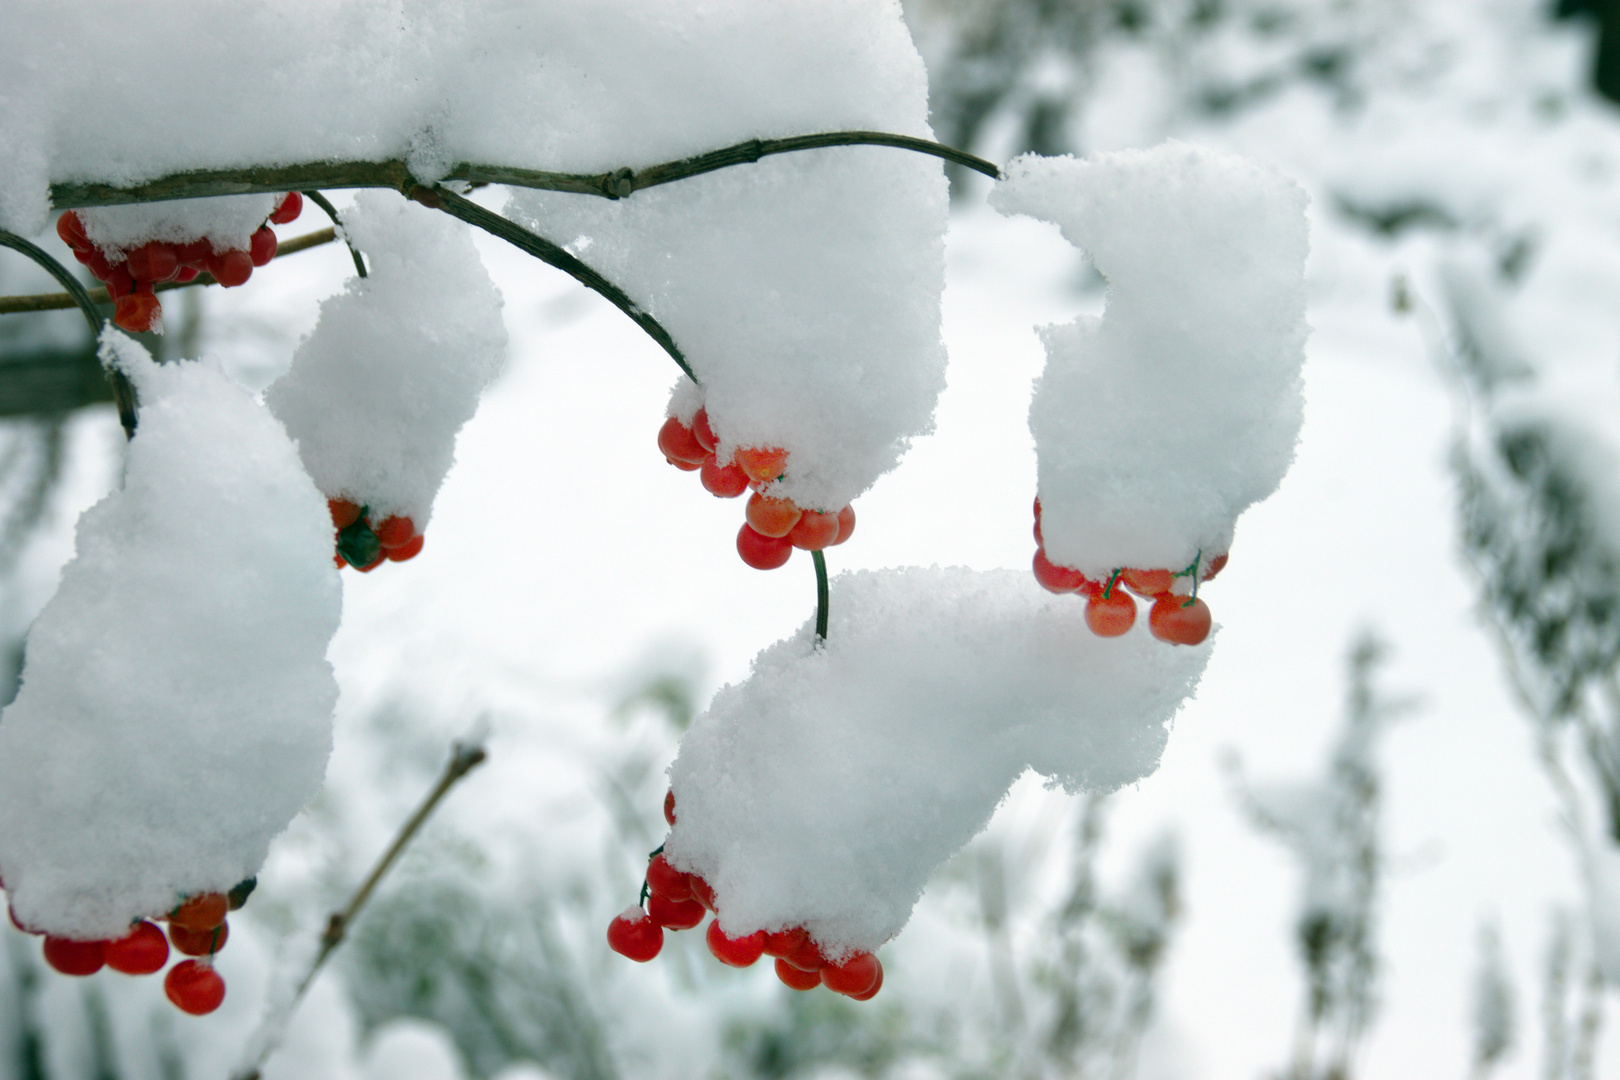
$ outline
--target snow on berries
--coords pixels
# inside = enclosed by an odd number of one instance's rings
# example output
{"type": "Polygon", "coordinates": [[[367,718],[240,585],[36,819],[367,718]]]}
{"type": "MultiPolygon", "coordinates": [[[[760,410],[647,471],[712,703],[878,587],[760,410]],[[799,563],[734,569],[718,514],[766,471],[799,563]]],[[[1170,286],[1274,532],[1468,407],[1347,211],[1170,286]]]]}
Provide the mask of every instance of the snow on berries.
{"type": "Polygon", "coordinates": [[[1104,315],[1040,329],[1048,359],[1029,408],[1039,465],[1035,575],[1045,587],[1084,594],[1102,633],[1130,627],[1118,584],[1154,601],[1151,630],[1166,641],[1201,641],[1211,622],[1195,586],[1224,566],[1238,515],[1274,491],[1291,464],[1302,417],[1301,373],[1305,339],[1304,263],[1308,248],[1304,191],[1289,179],[1230,155],[1172,141],[1150,150],[1104,154],[1092,159],[1019,157],[990,197],[997,210],[1050,220],[1089,255],[1110,286],[1104,315]]]}
{"type": "Polygon", "coordinates": [[[412,557],[422,549],[433,500],[453,460],[455,435],[475,411],[483,389],[501,370],[507,350],[499,297],[462,223],[388,193],[362,193],[344,217],[345,232],[367,258],[371,272],[322,304],[319,323],[298,348],[289,371],[266,391],[265,402],[296,440],[305,468],[330,501],[336,559],[362,570],[412,557]]]}
{"type": "Polygon", "coordinates": [[[325,652],[339,622],[341,590],[330,561],[331,528],[324,505],[285,432],[253,396],[205,361],[158,365],[131,339],[112,329],[103,334],[102,356],[130,376],[140,400],[140,426],[128,446],[122,486],[80,517],[74,557],[63,570],[59,588],[30,628],[22,689],[0,717],[0,869],[15,922],[57,939],[120,941],[136,921],[169,912],[185,897],[226,891],[258,872],[271,840],[318,791],[330,750],[332,711],[338,690],[325,652]]]}
{"type": "MultiPolygon", "coordinates": [[[[1082,607],[1042,590],[1024,572],[914,568],[838,575],[831,584],[830,626],[824,644],[816,645],[812,623],[758,655],[747,681],[723,688],[687,733],[671,771],[674,821],[662,857],[671,869],[687,875],[692,896],[719,913],[719,932],[732,942],[762,930],[769,937],[801,931],[824,960],[844,965],[855,954],[872,953],[902,928],[930,873],[983,827],[1014,780],[1029,767],[1072,791],[1108,791],[1152,773],[1166,741],[1170,719],[1197,683],[1210,647],[1166,649],[1138,633],[1105,643],[1088,630],[1082,607]]],[[[666,871],[649,867],[648,887],[662,889],[666,871]]]]}

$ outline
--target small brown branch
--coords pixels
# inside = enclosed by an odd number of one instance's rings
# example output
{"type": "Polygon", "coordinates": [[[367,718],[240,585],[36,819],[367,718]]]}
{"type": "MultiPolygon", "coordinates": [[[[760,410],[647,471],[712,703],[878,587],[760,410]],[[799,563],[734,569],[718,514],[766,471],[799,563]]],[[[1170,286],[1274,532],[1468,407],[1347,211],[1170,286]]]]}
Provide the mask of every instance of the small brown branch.
{"type": "Polygon", "coordinates": [[[342,910],[331,914],[320,941],[320,947],[309,968],[285,1004],[270,1008],[249,1043],[249,1063],[235,1074],[232,1080],[258,1080],[265,1062],[277,1047],[290,1019],[327,960],[345,939],[348,930],[373,894],[377,886],[454,785],[473,769],[484,762],[487,756],[481,741],[454,744],[451,756],[435,786],[400,829],[389,846],[342,910]]]}

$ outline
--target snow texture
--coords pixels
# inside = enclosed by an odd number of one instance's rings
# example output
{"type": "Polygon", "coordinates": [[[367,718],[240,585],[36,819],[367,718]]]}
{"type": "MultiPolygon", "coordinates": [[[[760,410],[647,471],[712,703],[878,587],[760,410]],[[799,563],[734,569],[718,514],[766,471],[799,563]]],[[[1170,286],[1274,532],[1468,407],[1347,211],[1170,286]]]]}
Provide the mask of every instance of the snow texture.
{"type": "Polygon", "coordinates": [[[83,209],[78,212],[88,238],[115,264],[123,261],[125,252],[151,240],[177,244],[207,238],[215,252],[249,249],[252,234],[264,224],[282,196],[264,194],[180,200],[122,206],[83,209]]]}
{"type": "Polygon", "coordinates": [[[129,446],[123,486],[82,515],[75,557],[63,571],[59,590],[33,623],[20,693],[0,718],[0,867],[15,915],[29,927],[80,939],[121,937],[133,918],[166,912],[185,894],[225,890],[257,872],[271,840],[315,793],[325,772],[337,686],[324,653],[340,619],[340,591],[331,560],[331,524],[284,431],[248,393],[206,362],[158,366],[135,341],[108,329],[101,356],[130,375],[141,400],[140,428],[129,446]]]}
{"type": "Polygon", "coordinates": [[[351,279],[345,291],[323,302],[317,327],[298,347],[289,371],[266,391],[266,403],[297,441],[306,470],[323,493],[369,506],[374,523],[394,514],[411,518],[419,533],[426,528],[435,495],[453,461],[456,434],[476,410],[480,394],[504,364],[507,340],[501,317],[501,300],[475,250],[466,225],[389,193],[363,193],[343,218],[345,233],[368,258],[369,277],[351,279]]]}
{"type": "Polygon", "coordinates": [[[1015,779],[1031,768],[1070,791],[1109,792],[1154,772],[1168,735],[1168,722],[1200,678],[1211,646],[1170,649],[1142,634],[1102,640],[1086,629],[1082,605],[1044,592],[1023,572],[911,568],[840,575],[833,583],[826,647],[816,648],[811,624],[760,654],[747,681],[723,688],[686,736],[670,772],[678,816],[665,851],[673,866],[703,876],[716,890],[722,927],[731,935],[803,924],[830,953],[875,949],[902,929],[931,872],[983,828],[1015,779]]]}
{"type": "Polygon", "coordinates": [[[1014,161],[990,198],[997,210],[1049,220],[1089,255],[1110,286],[1105,314],[1041,329],[1048,359],[1030,406],[1030,426],[1037,445],[1043,536],[1049,559],[1103,580],[1118,567],[1179,569],[1228,551],[1238,514],[1274,491],[1291,464],[1303,414],[1301,371],[1305,339],[1306,193],[1292,181],[1228,154],[1171,141],[1147,151],[1123,151],[1088,160],[1024,156],[1014,161]]]}

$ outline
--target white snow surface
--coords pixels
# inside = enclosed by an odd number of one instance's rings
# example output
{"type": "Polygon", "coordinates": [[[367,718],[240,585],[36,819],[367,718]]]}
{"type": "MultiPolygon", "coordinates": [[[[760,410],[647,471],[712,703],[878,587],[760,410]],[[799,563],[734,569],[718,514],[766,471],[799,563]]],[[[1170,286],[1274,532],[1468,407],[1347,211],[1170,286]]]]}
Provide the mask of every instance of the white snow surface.
{"type": "Polygon", "coordinates": [[[1105,314],[1041,328],[1048,361],[1030,404],[1030,427],[1036,441],[1044,543],[1050,560],[1102,579],[1119,567],[1178,569],[1228,551],[1237,515],[1275,490],[1291,464],[1303,414],[1301,371],[1305,339],[1306,192],[1292,181],[1233,155],[1172,141],[1147,150],[1119,151],[1092,159],[1019,157],[990,196],[993,207],[1054,222],[1110,283],[1105,314]]]}
{"type": "Polygon", "coordinates": [[[123,261],[124,252],[154,239],[168,243],[185,243],[201,238],[209,239],[215,252],[249,249],[252,234],[263,225],[281,197],[276,195],[259,194],[169,201],[154,203],[80,209],[78,213],[88,238],[115,263],[123,261]]]}
{"type": "Polygon", "coordinates": [[[854,572],[834,579],[826,647],[815,648],[812,622],[757,656],[748,680],[721,689],[684,739],[670,772],[678,819],[665,848],[672,866],[702,875],[716,890],[722,928],[732,935],[803,925],[830,954],[875,949],[900,931],[933,870],[982,830],[1014,781],[1028,768],[1071,791],[1109,792],[1153,773],[1167,740],[1169,720],[1196,687],[1211,646],[1170,649],[1142,634],[1102,640],[1086,629],[1082,604],[1046,593],[1023,572],[934,567],[854,572]]]}
{"type": "Polygon", "coordinates": [[[896,125],[895,101],[908,103],[906,134],[924,134],[926,80],[894,0],[726,0],[694,6],[658,0],[477,0],[449,5],[403,0],[299,0],[269,6],[160,0],[142,5],[140,19],[109,18],[101,0],[13,0],[6,5],[0,51],[0,142],[0,226],[30,236],[45,227],[52,181],[94,181],[128,185],[180,170],[347,160],[407,160],[417,178],[431,182],[460,160],[592,173],[674,159],[746,139],[896,125]]]}
{"type": "Polygon", "coordinates": [[[167,912],[184,894],[225,890],[258,871],[272,839],[317,791],[329,752],[337,687],[325,653],[340,616],[340,591],[332,564],[330,519],[284,431],[247,392],[207,362],[157,366],[141,346],[110,328],[103,337],[102,358],[130,375],[141,398],[140,426],[128,449],[123,484],[79,519],[76,556],[63,570],[59,589],[31,627],[21,691],[0,718],[0,867],[14,912],[28,926],[81,940],[122,936],[132,919],[167,912]]]}
{"type": "Polygon", "coordinates": [[[501,371],[507,343],[500,299],[462,223],[390,193],[365,192],[343,216],[344,231],[369,260],[368,278],[350,278],[345,291],[324,301],[316,328],[298,347],[289,371],[266,391],[266,403],[295,438],[306,469],[324,494],[369,506],[373,523],[394,514],[410,517],[420,533],[427,525],[435,495],[453,461],[456,434],[476,410],[482,390],[501,371]]]}

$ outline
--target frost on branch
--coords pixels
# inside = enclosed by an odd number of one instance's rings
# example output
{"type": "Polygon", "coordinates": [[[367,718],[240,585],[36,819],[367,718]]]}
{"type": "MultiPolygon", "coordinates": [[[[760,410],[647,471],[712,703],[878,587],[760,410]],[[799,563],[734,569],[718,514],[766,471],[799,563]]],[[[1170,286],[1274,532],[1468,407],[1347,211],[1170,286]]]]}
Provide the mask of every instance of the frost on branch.
{"type": "Polygon", "coordinates": [[[747,681],[722,689],[685,738],[671,774],[678,819],[665,851],[675,868],[702,876],[715,890],[722,927],[731,935],[803,925],[829,954],[874,949],[901,930],[930,873],[982,829],[1014,780],[1030,767],[1070,791],[1110,791],[1153,773],[1167,738],[1169,721],[1201,676],[1209,646],[1168,650],[1142,635],[1105,642],[1089,633],[1081,606],[1044,592],[1023,572],[916,568],[840,575],[832,584],[832,619],[824,649],[815,647],[811,624],[760,654],[747,681]]]}
{"type": "Polygon", "coordinates": [[[388,193],[363,193],[344,217],[344,231],[370,261],[369,277],[351,279],[345,291],[323,302],[317,327],[299,346],[289,371],[266,391],[266,403],[295,439],[306,469],[324,494],[370,507],[372,520],[380,522],[392,514],[411,519],[419,533],[426,527],[434,497],[452,463],[456,433],[474,413],[482,391],[504,364],[507,339],[500,314],[501,300],[463,224],[388,193]]]}
{"type": "Polygon", "coordinates": [[[1182,568],[1227,552],[1238,514],[1274,491],[1291,464],[1302,417],[1301,375],[1306,333],[1303,271],[1307,252],[1306,195],[1294,182],[1233,156],[1173,142],[1145,151],[1124,151],[1087,160],[1025,156],[1014,161],[990,198],[997,210],[1054,221],[1070,241],[1085,250],[1110,285],[1105,315],[1041,329],[1049,361],[1031,400],[1030,425],[1037,446],[1044,543],[1051,561],[1105,581],[1116,567],[1182,568]]]}
{"type": "Polygon", "coordinates": [[[137,343],[110,329],[103,339],[103,358],[129,374],[142,400],[139,433],[129,444],[123,486],[84,514],[57,593],[32,625],[20,693],[0,718],[0,870],[15,914],[32,928],[79,939],[121,938],[134,918],[169,911],[184,894],[226,890],[257,872],[271,840],[316,792],[324,772],[337,687],[324,653],[340,619],[340,590],[329,560],[331,533],[326,511],[279,423],[216,367],[202,362],[157,366],[137,343]]]}

